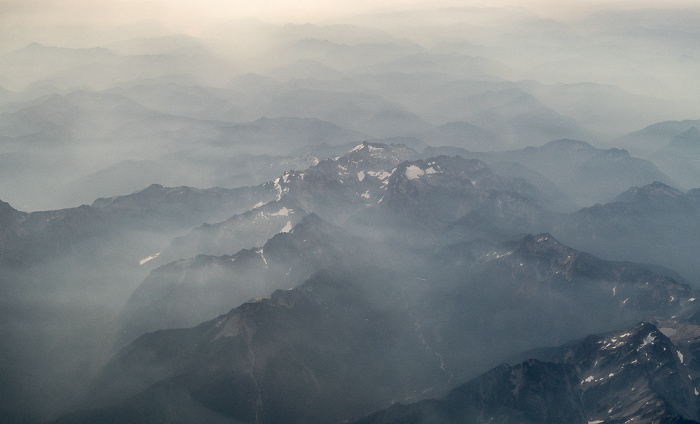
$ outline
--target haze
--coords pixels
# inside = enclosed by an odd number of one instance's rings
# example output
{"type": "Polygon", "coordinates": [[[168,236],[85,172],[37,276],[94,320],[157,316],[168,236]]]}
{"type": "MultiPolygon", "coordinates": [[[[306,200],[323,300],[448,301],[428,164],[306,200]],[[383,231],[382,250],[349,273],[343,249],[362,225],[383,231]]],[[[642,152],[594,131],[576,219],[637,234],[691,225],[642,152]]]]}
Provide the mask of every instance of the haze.
{"type": "MultiPolygon", "coordinates": [[[[121,401],[119,411],[151,406],[168,380],[194,405],[191,419],[238,416],[218,403],[216,377],[241,400],[241,422],[264,422],[256,413],[265,408],[298,393],[304,414],[329,413],[303,423],[353,420],[392,402],[439,394],[520,352],[627,326],[647,318],[692,312],[700,281],[700,95],[700,6],[694,1],[353,1],[160,1],[0,0],[0,421],[47,422],[85,408],[96,409],[121,401]],[[253,349],[269,358],[286,391],[276,398],[256,378],[266,361],[255,363],[253,349]],[[363,365],[367,386],[338,384],[337,373],[363,365]],[[201,356],[178,357],[179,352],[208,352],[213,345],[211,368],[200,365],[201,356]],[[312,389],[293,391],[287,382],[312,389]],[[329,332],[328,321],[343,331],[329,332]]],[[[298,413],[286,404],[268,415],[298,413]]]]}

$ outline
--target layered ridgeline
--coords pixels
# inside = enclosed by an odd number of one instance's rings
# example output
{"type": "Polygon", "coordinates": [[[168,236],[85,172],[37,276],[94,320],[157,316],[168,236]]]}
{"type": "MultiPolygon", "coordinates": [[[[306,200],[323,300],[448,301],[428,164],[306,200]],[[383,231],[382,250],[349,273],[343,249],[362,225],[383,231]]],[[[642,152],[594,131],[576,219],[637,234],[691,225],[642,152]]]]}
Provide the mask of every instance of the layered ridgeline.
{"type": "MultiPolygon", "coordinates": [[[[79,281],[95,310],[81,318],[61,317],[67,331],[76,320],[93,335],[77,344],[84,348],[59,375],[46,364],[67,359],[78,334],[66,341],[61,330],[46,338],[66,350],[37,348],[20,372],[12,371],[23,355],[21,343],[11,349],[7,381],[18,381],[27,369],[46,380],[71,381],[72,393],[61,389],[58,405],[75,403],[83,384],[104,362],[92,359],[96,349],[102,359],[113,353],[108,346],[124,346],[95,381],[81,407],[103,408],[93,413],[79,413],[70,419],[127,419],[280,421],[321,422],[358,418],[393,401],[416,399],[441,393],[522,350],[559,343],[591,333],[612,330],[658,316],[676,315],[691,296],[685,276],[657,265],[673,265],[674,246],[691,245],[694,232],[675,231],[679,241],[649,260],[655,266],[606,261],[562,245],[555,237],[578,249],[579,245],[565,238],[571,228],[589,228],[582,241],[615,237],[615,231],[597,230],[587,210],[570,213],[555,212],[571,202],[547,176],[520,163],[442,155],[422,156],[405,146],[365,142],[301,171],[288,171],[269,183],[234,190],[151,187],[129,195],[101,199],[81,208],[27,214],[6,205],[3,210],[4,262],[25,277],[10,281],[14,299],[51,275],[60,298],[79,281]],[[256,337],[249,330],[218,338],[208,328],[228,315],[259,310],[244,320],[261,331],[256,337]],[[73,220],[80,225],[60,225],[62,219],[78,212],[88,217],[73,220]],[[28,286],[26,270],[46,261],[28,286]],[[68,380],[73,369],[86,368],[79,380],[68,380]],[[114,322],[111,313],[121,305],[119,299],[126,303],[114,322]],[[184,408],[180,418],[175,417],[174,404],[184,408]],[[279,290],[269,299],[249,300],[279,290]],[[41,232],[46,228],[62,228],[62,232],[41,232]]],[[[668,185],[648,184],[648,174],[636,172],[636,165],[619,170],[638,187],[603,207],[621,223],[657,216],[675,207],[688,220],[697,212],[695,190],[677,195],[688,200],[646,202],[644,193],[668,185]]],[[[635,260],[659,231],[642,226],[629,245],[618,245],[615,260],[635,260]]],[[[588,244],[590,253],[605,257],[606,242],[588,244]]],[[[561,142],[575,164],[579,147],[576,143],[561,142]]],[[[686,221],[675,219],[669,224],[672,229],[686,221]]],[[[59,306],[44,319],[60,315],[59,306]]],[[[20,340],[21,334],[15,331],[10,340],[20,340]]],[[[27,398],[36,391],[23,387],[27,398]]]]}
{"type": "MultiPolygon", "coordinates": [[[[530,146],[523,149],[497,152],[475,152],[449,147],[425,149],[428,154],[457,154],[467,158],[479,159],[504,172],[515,172],[517,168],[511,171],[503,165],[516,163],[545,177],[577,204],[581,206],[607,202],[631,186],[647,184],[657,180],[672,185],[672,180],[657,168],[653,162],[633,156],[626,150],[614,148],[608,149],[599,149],[584,141],[567,139],[559,139],[540,146],[530,146]]],[[[566,205],[552,203],[554,207],[566,205]]],[[[520,171],[524,179],[529,177],[520,171]]]]}
{"type": "MultiPolygon", "coordinates": [[[[644,213],[629,213],[643,207],[628,206],[641,202],[638,198],[623,194],[614,204],[628,207],[600,206],[593,207],[622,211],[614,216],[616,231],[591,218],[585,210],[569,214],[556,214],[546,209],[549,199],[542,189],[521,178],[500,177],[478,160],[441,156],[427,160],[405,161],[417,154],[404,146],[365,143],[343,156],[323,161],[305,171],[291,171],[262,187],[275,194],[270,202],[258,202],[253,209],[216,224],[206,224],[175,240],[153,263],[166,265],[155,270],[131,297],[122,315],[123,331],[119,339],[127,341],[145,331],[191,325],[213,317],[250,298],[267,294],[270,289],[295,287],[325,263],[338,263],[327,255],[335,250],[309,247],[332,238],[330,234],[319,234],[309,238],[290,231],[309,210],[367,239],[366,243],[383,243],[387,264],[423,263],[430,249],[453,243],[443,254],[477,238],[500,242],[520,232],[548,231],[557,236],[570,237],[593,252],[622,259],[645,258],[644,252],[655,255],[649,263],[680,265],[678,259],[693,253],[693,249],[683,247],[694,243],[696,231],[674,231],[667,250],[648,249],[650,242],[692,220],[697,210],[692,196],[679,211],[685,218],[639,226],[639,219],[653,220],[677,206],[662,199],[643,206],[644,213]],[[304,253],[297,253],[293,264],[287,255],[281,263],[269,253],[274,251],[265,241],[278,232],[285,233],[269,241],[299,239],[296,245],[304,244],[304,253]],[[166,264],[177,257],[184,259],[166,264]]],[[[684,270],[693,270],[692,265],[685,265],[684,270]]]]}
{"type": "Polygon", "coordinates": [[[101,422],[111,420],[137,422],[334,422],[356,418],[395,401],[405,402],[445,390],[520,351],[625,326],[657,316],[679,316],[694,304],[693,291],[686,285],[633,263],[609,262],[561,245],[548,234],[526,236],[498,247],[479,244],[454,249],[447,262],[443,254],[420,267],[425,272],[416,278],[415,269],[394,270],[374,255],[371,247],[365,247],[363,260],[348,269],[338,266],[318,272],[295,289],[277,290],[270,296],[250,301],[214,319],[188,329],[161,330],[141,336],[116,354],[93,384],[87,404],[96,409],[67,416],[58,422],[101,422]]]}
{"type": "Polygon", "coordinates": [[[262,187],[274,192],[277,197],[268,202],[260,201],[253,209],[216,224],[207,224],[174,241],[152,263],[165,265],[155,270],[131,296],[122,315],[124,341],[137,336],[142,332],[177,326],[189,326],[222,313],[252,297],[268,294],[271,289],[295,287],[321,267],[333,268],[344,250],[343,245],[351,246],[350,233],[365,238],[364,245],[381,243],[388,268],[423,257],[427,252],[411,252],[411,249],[431,249],[449,238],[445,231],[451,222],[469,212],[488,214],[500,208],[508,215],[522,207],[535,221],[537,214],[545,212],[537,203],[542,194],[537,188],[522,180],[498,176],[479,161],[443,156],[426,160],[406,161],[418,155],[403,145],[374,144],[364,142],[343,156],[323,161],[303,171],[290,171],[262,187]],[[351,232],[344,235],[345,241],[329,248],[328,243],[338,237],[328,225],[292,227],[301,221],[307,212],[344,226],[351,232]],[[275,256],[281,242],[294,247],[295,253],[275,256]]]}
{"type": "Polygon", "coordinates": [[[232,212],[247,210],[260,200],[267,201],[275,197],[271,187],[263,186],[234,189],[198,189],[187,187],[166,188],[159,185],[153,185],[130,195],[98,199],[90,206],[84,205],[75,208],[27,213],[18,211],[5,202],[0,207],[0,230],[3,235],[0,248],[0,259],[6,265],[19,266],[65,257],[75,251],[82,255],[101,252],[99,244],[114,244],[113,239],[121,242],[120,249],[135,251],[140,249],[133,244],[139,233],[156,237],[157,243],[144,242],[151,249],[157,247],[163,240],[204,221],[217,221],[228,217],[232,212]]]}
{"type": "Polygon", "coordinates": [[[695,189],[684,192],[657,181],[646,185],[633,187],[618,196],[608,203],[595,205],[561,217],[560,221],[554,225],[553,234],[567,243],[611,259],[631,259],[664,266],[679,272],[694,285],[700,284],[700,265],[696,259],[700,234],[700,191],[695,189]]]}
{"type": "Polygon", "coordinates": [[[700,120],[685,120],[683,121],[669,121],[659,122],[619,138],[615,142],[632,150],[638,155],[652,160],[666,173],[675,180],[682,189],[695,188],[700,177],[700,120]]]}

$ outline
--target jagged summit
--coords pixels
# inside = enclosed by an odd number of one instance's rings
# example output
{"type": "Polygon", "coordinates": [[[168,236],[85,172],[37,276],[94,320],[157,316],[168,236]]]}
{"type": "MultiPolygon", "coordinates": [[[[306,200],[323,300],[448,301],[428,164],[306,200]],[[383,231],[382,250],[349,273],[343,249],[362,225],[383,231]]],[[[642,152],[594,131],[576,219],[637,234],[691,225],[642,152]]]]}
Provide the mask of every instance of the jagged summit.
{"type": "Polygon", "coordinates": [[[359,144],[349,151],[345,156],[351,161],[371,159],[371,158],[394,162],[394,165],[407,160],[414,160],[419,156],[417,152],[403,144],[372,143],[365,141],[359,144]]]}
{"type": "Polygon", "coordinates": [[[102,208],[110,206],[117,206],[128,202],[141,201],[155,202],[160,200],[165,196],[177,194],[181,195],[188,192],[192,192],[197,193],[203,191],[200,189],[184,186],[176,187],[165,187],[160,184],[154,183],[143,189],[135,192],[129,195],[114,196],[109,198],[102,198],[96,199],[91,206],[102,208]]]}
{"type": "Polygon", "coordinates": [[[598,204],[579,210],[577,214],[606,216],[617,215],[657,215],[661,213],[680,213],[684,214],[693,213],[700,210],[700,203],[698,198],[692,190],[686,193],[659,181],[643,186],[635,186],[615,197],[612,201],[605,204],[598,204]]]}
{"type": "Polygon", "coordinates": [[[652,183],[644,186],[635,186],[619,195],[610,202],[603,205],[599,204],[583,209],[578,213],[591,214],[601,214],[605,215],[616,214],[655,214],[671,212],[678,213],[691,213],[700,209],[700,204],[697,198],[693,197],[693,193],[686,194],[677,189],[659,181],[656,181],[652,183]]]}
{"type": "Polygon", "coordinates": [[[601,421],[625,422],[642,419],[646,422],[658,422],[666,417],[677,415],[696,421],[699,417],[697,403],[698,390],[697,371],[691,366],[687,346],[675,346],[668,337],[653,324],[643,322],[628,330],[597,336],[589,336],[567,355],[565,362],[574,365],[580,376],[579,386],[590,406],[589,417],[601,421]]]}
{"type": "MultiPolygon", "coordinates": [[[[302,218],[301,222],[297,225],[309,226],[319,228],[323,226],[330,225],[320,217],[316,214],[312,212],[302,218]]],[[[338,227],[332,226],[335,228],[340,228],[338,227]]]]}
{"type": "Polygon", "coordinates": [[[550,233],[535,234],[537,235],[529,234],[524,236],[511,244],[514,252],[520,252],[527,253],[534,256],[549,256],[553,254],[569,254],[573,252],[579,253],[557,241],[550,233]]]}
{"type": "Polygon", "coordinates": [[[682,192],[668,185],[658,181],[654,181],[654,182],[645,186],[638,187],[636,186],[616,197],[612,202],[636,202],[644,200],[653,200],[658,201],[675,199],[685,196],[682,192]]]}

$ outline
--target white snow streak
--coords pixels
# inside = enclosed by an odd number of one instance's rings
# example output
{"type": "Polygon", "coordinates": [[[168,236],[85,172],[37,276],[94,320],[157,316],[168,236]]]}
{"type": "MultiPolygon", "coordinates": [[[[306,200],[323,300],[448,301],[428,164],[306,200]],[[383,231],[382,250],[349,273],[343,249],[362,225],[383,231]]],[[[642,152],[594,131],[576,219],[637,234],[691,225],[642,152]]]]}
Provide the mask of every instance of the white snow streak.
{"type": "Polygon", "coordinates": [[[274,189],[275,187],[278,191],[278,195],[276,200],[278,201],[281,199],[283,190],[282,189],[281,185],[279,184],[280,180],[280,178],[278,178],[274,180],[274,189]]]}
{"type": "Polygon", "coordinates": [[[262,248],[258,250],[258,252],[260,255],[263,261],[266,266],[266,268],[268,264],[265,257],[264,256],[264,252],[263,248],[262,248]]]}
{"type": "Polygon", "coordinates": [[[148,262],[156,258],[160,255],[160,252],[159,252],[154,255],[141,259],[139,263],[141,265],[143,265],[148,262]]]}

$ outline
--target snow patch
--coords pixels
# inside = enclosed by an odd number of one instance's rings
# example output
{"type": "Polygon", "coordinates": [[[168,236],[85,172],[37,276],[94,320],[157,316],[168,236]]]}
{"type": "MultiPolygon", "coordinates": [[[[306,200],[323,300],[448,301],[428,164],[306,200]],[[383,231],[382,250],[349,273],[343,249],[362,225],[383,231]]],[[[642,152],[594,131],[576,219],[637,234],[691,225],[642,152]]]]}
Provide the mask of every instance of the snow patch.
{"type": "Polygon", "coordinates": [[[279,211],[274,213],[270,214],[270,216],[289,216],[290,213],[293,213],[293,209],[289,209],[285,207],[282,207],[279,211]]]}
{"type": "Polygon", "coordinates": [[[284,227],[279,231],[282,233],[287,233],[291,231],[292,227],[291,221],[288,221],[284,227]]]}
{"type": "Polygon", "coordinates": [[[350,153],[360,150],[364,147],[364,144],[360,144],[358,145],[351,150],[350,150],[349,154],[350,153]]]}
{"type": "Polygon", "coordinates": [[[391,174],[385,171],[379,172],[372,171],[368,171],[367,174],[368,175],[372,177],[375,177],[381,180],[384,180],[390,177],[392,175],[391,174]]]}
{"type": "Polygon", "coordinates": [[[426,175],[427,174],[433,174],[438,173],[438,171],[434,169],[436,168],[430,167],[424,171],[426,175]]]}
{"type": "Polygon", "coordinates": [[[138,264],[143,265],[148,262],[156,258],[160,255],[160,252],[159,252],[154,255],[150,256],[149,256],[140,260],[138,264]]]}
{"type": "Polygon", "coordinates": [[[605,421],[599,420],[595,420],[593,421],[588,421],[588,424],[600,424],[604,422],[605,421]]]}
{"type": "Polygon", "coordinates": [[[643,341],[642,346],[641,344],[638,350],[649,344],[652,344],[655,338],[655,337],[650,334],[648,334],[643,341]]]}
{"type": "Polygon", "coordinates": [[[357,173],[358,179],[359,181],[363,181],[365,177],[365,175],[364,171],[361,171],[357,173]]]}
{"type": "Polygon", "coordinates": [[[256,203],[253,208],[254,209],[256,209],[264,205],[264,203],[265,202],[261,201],[257,203],[256,203]]]}
{"type": "Polygon", "coordinates": [[[684,362],[684,358],[681,352],[677,351],[677,354],[680,361],[682,363],[684,362]]]}
{"type": "Polygon", "coordinates": [[[362,197],[366,199],[369,199],[370,197],[369,191],[368,189],[365,193],[361,194],[361,198],[362,197]]]}
{"type": "Polygon", "coordinates": [[[374,171],[369,171],[368,170],[367,175],[378,178],[380,180],[384,180],[390,177],[393,172],[382,171],[378,172],[374,171]]]}
{"type": "Polygon", "coordinates": [[[420,176],[425,174],[425,171],[415,165],[411,165],[407,167],[405,172],[406,176],[409,180],[412,180],[420,177],[420,176]]]}

